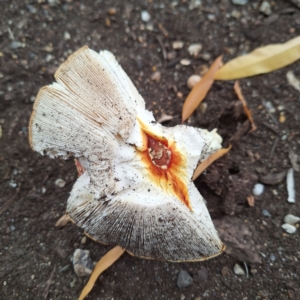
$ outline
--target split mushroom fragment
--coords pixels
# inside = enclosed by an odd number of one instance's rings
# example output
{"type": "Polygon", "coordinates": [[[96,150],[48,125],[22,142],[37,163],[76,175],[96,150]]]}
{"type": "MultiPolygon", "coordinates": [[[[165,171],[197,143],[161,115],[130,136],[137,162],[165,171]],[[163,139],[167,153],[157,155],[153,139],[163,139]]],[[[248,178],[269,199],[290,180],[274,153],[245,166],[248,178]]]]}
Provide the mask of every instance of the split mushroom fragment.
{"type": "Polygon", "coordinates": [[[74,157],[80,175],[73,187],[67,205],[67,212],[70,218],[92,238],[97,241],[126,249],[128,253],[139,257],[173,261],[202,261],[218,255],[223,252],[224,246],[219,238],[202,197],[192,181],[192,176],[197,165],[221,148],[221,137],[215,132],[181,125],[171,128],[167,128],[156,122],[151,112],[147,111],[143,99],[111,53],[103,50],[99,54],[84,46],[68,58],[56,72],[55,77],[57,82],[41,89],[36,99],[29,127],[29,138],[31,146],[34,150],[52,157],[74,157]]]}

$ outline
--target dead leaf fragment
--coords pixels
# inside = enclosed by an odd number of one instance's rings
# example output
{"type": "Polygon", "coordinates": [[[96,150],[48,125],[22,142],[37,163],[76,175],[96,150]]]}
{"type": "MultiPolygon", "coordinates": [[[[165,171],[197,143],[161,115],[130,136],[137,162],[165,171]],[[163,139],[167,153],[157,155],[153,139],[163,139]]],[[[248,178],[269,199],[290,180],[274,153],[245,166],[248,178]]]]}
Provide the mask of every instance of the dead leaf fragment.
{"type": "Polygon", "coordinates": [[[70,220],[70,219],[68,215],[66,214],[65,213],[62,217],[61,216],[57,222],[56,221],[55,227],[61,228],[67,225],[68,222],[69,224],[70,220]]]}
{"type": "Polygon", "coordinates": [[[118,260],[125,251],[126,250],[118,246],[116,246],[104,255],[96,265],[90,277],[88,282],[82,291],[81,296],[80,294],[79,300],[83,300],[89,293],[93,287],[95,282],[102,272],[103,272],[108,268],[116,261],[118,260]]]}
{"type": "Polygon", "coordinates": [[[199,164],[194,173],[192,180],[194,180],[201,175],[202,172],[210,166],[213,162],[221,157],[227,153],[231,148],[231,144],[228,148],[224,148],[217,151],[211,155],[201,163],[199,164]]]}
{"type": "Polygon", "coordinates": [[[247,201],[249,206],[252,207],[256,206],[255,205],[255,199],[253,195],[251,195],[247,197],[247,201]]]}
{"type": "Polygon", "coordinates": [[[288,65],[294,62],[300,58],[300,36],[292,39],[285,43],[279,44],[272,44],[258,48],[246,55],[235,58],[230,61],[217,71],[214,77],[215,80],[229,80],[242,78],[268,73],[288,65]]]}
{"type": "Polygon", "coordinates": [[[206,96],[212,85],[214,81],[214,75],[215,73],[219,68],[222,64],[222,56],[221,54],[213,63],[208,71],[203,77],[194,87],[189,94],[183,106],[182,113],[182,122],[183,122],[189,118],[189,117],[195,110],[204,99],[206,96]]]}
{"type": "Polygon", "coordinates": [[[294,170],[294,171],[299,172],[300,172],[300,164],[298,162],[299,157],[290,147],[289,152],[289,158],[291,163],[294,170]]]}
{"type": "Polygon", "coordinates": [[[222,240],[226,246],[225,252],[235,258],[249,263],[262,263],[260,256],[259,256],[255,241],[257,241],[256,237],[257,233],[251,228],[249,223],[245,223],[237,217],[232,216],[228,216],[221,219],[214,220],[214,224],[222,240]],[[247,243],[244,242],[247,241],[247,243]]]}
{"type": "Polygon", "coordinates": [[[242,102],[244,111],[248,118],[251,123],[252,129],[248,132],[252,132],[256,130],[257,128],[257,127],[254,122],[252,116],[251,112],[248,107],[246,100],[243,95],[238,81],[235,81],[234,88],[235,91],[240,101],[242,102]]]}
{"type": "Polygon", "coordinates": [[[288,172],[284,170],[284,171],[277,173],[270,173],[264,176],[260,177],[260,179],[259,181],[264,184],[271,185],[275,185],[281,183],[285,177],[287,173],[288,172]]]}
{"type": "Polygon", "coordinates": [[[300,80],[296,77],[292,71],[288,71],[290,72],[287,72],[286,76],[288,83],[292,86],[297,90],[300,91],[300,80]]]}

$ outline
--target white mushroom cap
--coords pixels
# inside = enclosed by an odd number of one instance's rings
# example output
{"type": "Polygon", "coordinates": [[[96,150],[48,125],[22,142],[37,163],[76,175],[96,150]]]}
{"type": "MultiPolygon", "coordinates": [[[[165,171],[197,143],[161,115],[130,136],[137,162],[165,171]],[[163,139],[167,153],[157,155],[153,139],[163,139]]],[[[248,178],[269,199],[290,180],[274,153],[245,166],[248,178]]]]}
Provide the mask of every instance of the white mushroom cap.
{"type": "Polygon", "coordinates": [[[199,261],[218,255],[225,249],[218,236],[202,197],[191,180],[194,171],[198,163],[220,148],[222,140],[215,130],[211,132],[181,125],[173,128],[167,128],[155,122],[152,113],[146,110],[144,101],[113,55],[107,51],[95,52],[85,47],[72,55],[59,69],[55,75],[57,82],[40,90],[35,104],[29,127],[29,137],[32,148],[40,153],[52,156],[74,156],[81,167],[81,175],[74,185],[67,206],[67,211],[76,224],[83,228],[88,235],[100,242],[113,245],[119,245],[132,254],[141,257],[174,261],[199,261]]]}

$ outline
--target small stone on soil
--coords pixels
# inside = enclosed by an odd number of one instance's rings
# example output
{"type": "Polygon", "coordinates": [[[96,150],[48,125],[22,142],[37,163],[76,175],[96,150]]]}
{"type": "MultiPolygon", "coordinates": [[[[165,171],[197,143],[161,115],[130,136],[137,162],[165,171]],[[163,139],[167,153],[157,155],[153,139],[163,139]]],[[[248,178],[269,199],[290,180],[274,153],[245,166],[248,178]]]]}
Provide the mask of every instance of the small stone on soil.
{"type": "Polygon", "coordinates": [[[233,4],[240,5],[244,5],[248,3],[248,0],[231,0],[233,4]]]}
{"type": "Polygon", "coordinates": [[[197,57],[197,56],[201,50],[202,49],[202,45],[199,43],[195,43],[197,44],[192,44],[188,47],[188,51],[191,56],[197,57]]]}
{"type": "Polygon", "coordinates": [[[172,44],[173,49],[175,50],[179,50],[183,48],[184,42],[182,41],[174,41],[172,44]]]}
{"type": "Polygon", "coordinates": [[[286,223],[282,225],[282,227],[287,233],[291,234],[295,233],[297,229],[296,228],[296,227],[290,224],[286,223]]]}
{"type": "Polygon", "coordinates": [[[63,188],[66,184],[66,182],[62,179],[58,179],[55,181],[55,185],[61,188],[63,188]]]}
{"type": "Polygon", "coordinates": [[[86,250],[78,249],[76,249],[73,255],[72,260],[73,265],[75,273],[80,277],[90,275],[93,269],[94,265],[94,264],[90,257],[90,251],[86,250]]]}
{"type": "Polygon", "coordinates": [[[196,74],[194,74],[190,76],[187,81],[187,85],[189,89],[191,89],[201,80],[201,76],[196,74]]]}
{"type": "Polygon", "coordinates": [[[266,217],[270,218],[271,216],[270,212],[266,209],[263,209],[262,212],[262,214],[266,217]]]}
{"type": "Polygon", "coordinates": [[[66,40],[66,41],[71,39],[71,35],[66,31],[65,33],[64,31],[64,40],[66,40]]]}
{"type": "Polygon", "coordinates": [[[191,60],[186,58],[184,58],[180,60],[181,65],[186,66],[190,65],[191,64],[191,60]]]}
{"type": "Polygon", "coordinates": [[[188,287],[189,286],[193,283],[193,279],[187,271],[181,270],[178,275],[177,282],[177,286],[180,288],[188,287]]]}
{"type": "Polygon", "coordinates": [[[263,1],[261,4],[260,9],[259,7],[259,11],[266,15],[267,16],[269,16],[272,12],[271,10],[271,6],[269,2],[267,1],[263,1]]]}
{"type": "Polygon", "coordinates": [[[256,183],[258,184],[254,184],[256,185],[254,186],[252,191],[253,195],[258,196],[262,195],[262,194],[264,191],[264,185],[263,185],[259,183],[256,183]]]}
{"type": "Polygon", "coordinates": [[[143,22],[149,22],[151,18],[151,17],[148,11],[142,11],[141,14],[141,18],[143,22]]]}
{"type": "Polygon", "coordinates": [[[234,273],[237,275],[245,275],[245,271],[244,270],[239,264],[235,264],[234,267],[234,273]]]}
{"type": "Polygon", "coordinates": [[[151,76],[151,80],[157,82],[157,83],[160,82],[161,77],[161,73],[158,71],[154,72],[151,76]]]}
{"type": "Polygon", "coordinates": [[[289,224],[293,225],[299,222],[300,221],[300,217],[298,217],[292,214],[287,214],[284,219],[284,222],[289,224]]]}

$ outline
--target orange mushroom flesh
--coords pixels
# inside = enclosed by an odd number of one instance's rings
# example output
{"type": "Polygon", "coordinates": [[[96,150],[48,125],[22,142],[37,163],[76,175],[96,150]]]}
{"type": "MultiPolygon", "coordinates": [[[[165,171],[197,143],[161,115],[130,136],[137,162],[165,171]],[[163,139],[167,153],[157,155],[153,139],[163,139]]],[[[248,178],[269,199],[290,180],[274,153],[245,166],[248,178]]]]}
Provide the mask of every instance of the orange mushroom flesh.
{"type": "Polygon", "coordinates": [[[186,177],[183,170],[185,169],[186,162],[182,155],[178,150],[175,143],[169,143],[167,139],[153,135],[148,131],[144,132],[147,139],[146,141],[147,149],[143,151],[138,151],[138,153],[141,157],[142,161],[149,173],[149,177],[155,184],[163,189],[168,193],[172,194],[191,210],[192,210],[191,204],[189,198],[187,185],[182,178],[186,177]]]}

